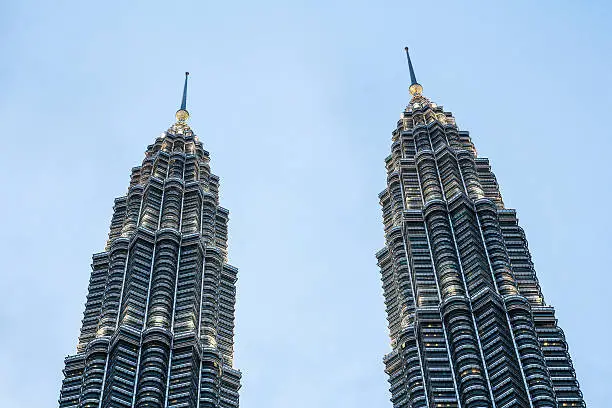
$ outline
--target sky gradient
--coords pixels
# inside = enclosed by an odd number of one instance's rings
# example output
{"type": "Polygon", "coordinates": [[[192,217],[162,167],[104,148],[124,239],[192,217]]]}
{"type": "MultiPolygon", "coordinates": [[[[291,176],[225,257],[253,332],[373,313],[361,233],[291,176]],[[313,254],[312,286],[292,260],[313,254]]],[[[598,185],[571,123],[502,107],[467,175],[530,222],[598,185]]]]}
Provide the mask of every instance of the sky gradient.
{"type": "Polygon", "coordinates": [[[188,102],[192,127],[211,153],[211,170],[221,178],[221,205],[230,210],[229,261],[239,268],[235,366],[243,371],[241,407],[290,408],[391,408],[381,356],[390,350],[379,272],[374,255],[384,242],[377,194],[385,188],[384,158],[390,153],[390,133],[408,101],[409,78],[403,47],[408,44],[423,94],[453,113],[461,130],[469,130],[480,156],[490,158],[507,207],[516,209],[526,233],[546,302],[556,308],[587,403],[594,408],[607,406],[612,366],[609,278],[612,237],[610,170],[612,87],[612,5],[604,1],[479,2],[337,1],[128,2],[26,1],[0,3],[0,118],[3,150],[0,249],[0,408],[57,407],[64,357],[74,352],[83,311],[92,253],[104,250],[114,198],[126,193],[131,167],[141,164],[146,146],[171,125],[179,105],[184,71],[191,72],[188,102]]]}

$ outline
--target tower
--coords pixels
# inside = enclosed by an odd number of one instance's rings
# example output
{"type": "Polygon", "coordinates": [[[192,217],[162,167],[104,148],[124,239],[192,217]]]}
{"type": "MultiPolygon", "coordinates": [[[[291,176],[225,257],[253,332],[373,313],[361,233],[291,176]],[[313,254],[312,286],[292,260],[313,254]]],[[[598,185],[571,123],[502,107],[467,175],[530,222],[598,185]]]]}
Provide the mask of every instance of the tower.
{"type": "Polygon", "coordinates": [[[187,124],[189,116],[186,106],[188,72],[186,72],[181,107],[176,113],[176,122],[147,148],[142,165],[133,168],[127,195],[116,199],[107,243],[104,251],[93,255],[92,270],[76,354],[66,357],[59,408],[178,407],[210,407],[237,408],[241,373],[233,367],[233,344],[236,268],[227,263],[227,233],[228,211],[219,205],[219,178],[210,172],[209,154],[187,124]]]}
{"type": "Polygon", "coordinates": [[[524,231],[519,225],[515,211],[504,206],[497,182],[487,159],[478,156],[468,132],[457,129],[453,115],[423,96],[423,88],[418,82],[406,47],[411,83],[409,90],[412,97],[392,134],[391,154],[386,158],[387,187],[379,196],[382,208],[386,245],[376,254],[381,272],[392,350],[384,358],[394,408],[423,407],[489,407],[496,408],[585,407],[582,397],[562,330],[557,324],[554,309],[545,303],[531,259],[524,231]]]}

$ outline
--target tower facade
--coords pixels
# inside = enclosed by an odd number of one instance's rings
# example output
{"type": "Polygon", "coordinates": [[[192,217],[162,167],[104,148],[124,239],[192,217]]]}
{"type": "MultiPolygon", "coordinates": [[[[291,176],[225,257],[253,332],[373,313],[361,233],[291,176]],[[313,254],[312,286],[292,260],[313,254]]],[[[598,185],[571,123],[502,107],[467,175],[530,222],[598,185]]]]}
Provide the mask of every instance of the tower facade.
{"type": "Polygon", "coordinates": [[[585,407],[562,330],[558,325],[553,308],[545,303],[531,259],[524,231],[519,225],[515,211],[504,206],[497,182],[487,159],[478,156],[468,132],[459,130],[452,115],[423,95],[406,48],[411,78],[410,91],[412,98],[392,134],[391,154],[386,158],[387,187],[379,196],[382,207],[386,246],[376,254],[380,266],[392,349],[384,358],[394,408],[439,407],[467,408],[478,407],[504,408],[511,407],[585,407]]]}
{"type": "Polygon", "coordinates": [[[59,408],[178,407],[210,407],[237,408],[241,373],[233,367],[233,347],[236,268],[227,263],[227,233],[228,211],[219,205],[219,178],[211,173],[208,153],[186,122],[189,117],[186,107],[187,72],[181,107],[176,114],[176,122],[147,148],[142,165],[133,169],[127,194],[116,199],[105,251],[93,255],[92,270],[76,354],[66,357],[59,408]]]}

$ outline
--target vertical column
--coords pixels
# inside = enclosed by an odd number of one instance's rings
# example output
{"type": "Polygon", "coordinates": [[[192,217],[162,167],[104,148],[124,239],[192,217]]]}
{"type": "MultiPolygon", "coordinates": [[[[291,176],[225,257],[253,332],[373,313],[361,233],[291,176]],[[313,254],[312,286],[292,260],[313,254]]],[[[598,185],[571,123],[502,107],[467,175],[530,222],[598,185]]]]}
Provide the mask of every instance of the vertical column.
{"type": "Polygon", "coordinates": [[[238,391],[241,387],[240,382],[241,376],[240,372],[229,367],[224,367],[221,385],[221,393],[220,408],[239,408],[239,396],[238,391]]]}
{"type": "Polygon", "coordinates": [[[127,197],[122,197],[115,199],[113,210],[113,215],[105,251],[109,250],[111,241],[121,235],[121,230],[124,224],[126,215],[127,206],[127,197]]]}
{"type": "Polygon", "coordinates": [[[515,210],[503,209],[497,211],[497,216],[500,230],[502,234],[510,266],[520,294],[526,298],[534,306],[542,306],[544,302],[542,294],[529,251],[524,231],[518,224],[515,210]]]}
{"type": "Polygon", "coordinates": [[[169,332],[159,328],[154,327],[144,331],[141,347],[141,363],[139,374],[136,396],[136,407],[142,407],[163,408],[164,404],[170,348],[171,336],[169,332]]]}
{"type": "Polygon", "coordinates": [[[219,282],[223,263],[223,255],[216,247],[207,247],[205,252],[204,273],[202,285],[202,302],[200,312],[200,336],[202,347],[202,357],[200,375],[200,408],[216,408],[219,404],[222,369],[222,362],[218,347],[219,282]]]}
{"type": "Polygon", "coordinates": [[[199,384],[199,368],[200,364],[199,339],[196,332],[197,328],[197,319],[199,315],[200,293],[202,278],[202,267],[204,259],[204,249],[198,235],[190,238],[184,238],[181,248],[177,285],[175,315],[173,325],[173,332],[174,336],[167,395],[168,407],[196,407],[199,384]]]}
{"type": "Polygon", "coordinates": [[[214,226],[216,214],[216,207],[215,198],[213,194],[209,192],[205,192],[203,196],[202,215],[201,214],[202,226],[201,233],[203,238],[207,245],[213,246],[215,233],[214,226]]]}
{"type": "Polygon", "coordinates": [[[107,408],[132,408],[133,391],[135,380],[135,374],[137,365],[139,341],[139,336],[133,331],[120,327],[114,339],[111,343],[106,371],[106,378],[100,407],[107,408]]]}
{"type": "Polygon", "coordinates": [[[207,247],[205,254],[204,272],[202,292],[202,298],[200,324],[200,334],[203,345],[215,348],[217,347],[217,335],[218,313],[219,282],[222,266],[222,256],[219,250],[213,247],[207,247]]]}
{"type": "MultiPolygon", "coordinates": [[[[464,231],[455,237],[460,243],[463,238],[472,248],[464,245],[461,257],[467,276],[482,275],[481,279],[487,281],[493,278],[492,284],[477,302],[478,306],[474,311],[482,327],[493,326],[497,327],[497,335],[486,336],[483,343],[488,367],[495,386],[497,402],[501,404],[512,400],[538,407],[547,407],[550,402],[542,398],[533,399],[533,360],[526,366],[524,357],[525,353],[521,351],[522,344],[517,341],[517,318],[522,321],[521,330],[525,334],[525,325],[529,326],[529,310],[518,306],[523,303],[519,298],[517,288],[509,266],[501,233],[498,227],[495,205],[488,200],[482,199],[483,193],[472,152],[463,149],[457,152],[459,174],[471,200],[477,200],[467,204],[469,200],[459,199],[455,208],[464,207],[454,212],[454,231],[464,231]],[[504,368],[497,364],[502,359],[504,368]],[[531,395],[527,395],[527,384],[531,395]],[[521,359],[521,364],[517,361],[517,357],[521,359]],[[462,222],[468,227],[461,227],[462,222]],[[504,299],[497,299],[500,294],[504,299]],[[475,271],[469,271],[475,266],[475,271]],[[504,350],[501,355],[498,350],[504,350]],[[489,312],[497,309],[496,313],[489,312]]],[[[541,394],[545,394],[547,386],[543,386],[541,394]]]]}
{"type": "Polygon", "coordinates": [[[83,379],[83,374],[85,366],[84,354],[77,354],[79,355],[67,357],[65,360],[65,368],[63,371],[64,377],[60,394],[59,403],[59,408],[77,408],[79,405],[80,392],[83,379]]]}
{"type": "Polygon", "coordinates": [[[129,241],[124,238],[117,238],[112,242],[109,254],[109,271],[108,278],[106,283],[104,299],[102,304],[100,321],[97,334],[102,336],[109,335],[115,330],[118,315],[121,296],[122,292],[128,252],[129,241]]]}
{"type": "Polygon", "coordinates": [[[155,258],[149,296],[149,303],[146,320],[146,329],[142,334],[141,357],[136,399],[137,406],[163,407],[165,399],[168,367],[172,340],[170,326],[173,310],[173,303],[176,274],[181,235],[175,230],[167,229],[158,232],[157,237],[155,258]]]}
{"type": "Polygon", "coordinates": [[[196,234],[200,232],[202,210],[201,212],[202,204],[202,193],[197,183],[190,183],[186,185],[184,196],[181,232],[184,234],[196,234]]]}
{"type": "Polygon", "coordinates": [[[396,348],[402,361],[401,368],[406,383],[412,384],[408,394],[408,399],[413,406],[427,406],[430,399],[429,386],[428,388],[429,378],[425,375],[420,343],[416,337],[414,322],[416,312],[412,287],[412,279],[408,263],[408,256],[401,227],[393,227],[388,233],[386,237],[392,264],[392,276],[394,299],[394,307],[390,315],[397,341],[396,348]]]}
{"type": "Polygon", "coordinates": [[[107,352],[109,343],[108,338],[99,338],[90,342],[87,348],[85,360],[85,368],[83,374],[83,380],[79,404],[79,408],[98,408],[102,396],[102,392],[104,385],[105,373],[107,361],[107,352]]]}
{"type": "Polygon", "coordinates": [[[153,261],[154,242],[155,240],[153,233],[145,233],[145,231],[140,231],[135,237],[129,252],[129,257],[124,280],[124,294],[122,298],[121,311],[119,318],[119,325],[124,326],[128,326],[136,330],[140,331],[144,324],[149,282],[151,278],[151,265],[153,261]]]}
{"type": "Polygon", "coordinates": [[[220,405],[220,393],[222,372],[221,371],[221,363],[217,353],[205,347],[202,354],[201,369],[199,408],[218,408],[220,405]]]}
{"type": "Polygon", "coordinates": [[[586,407],[576,376],[569,353],[567,344],[563,331],[559,327],[556,319],[554,315],[554,309],[549,306],[533,307],[533,312],[536,329],[550,375],[556,396],[556,401],[559,407],[586,407]]]}
{"type": "Polygon", "coordinates": [[[232,367],[233,361],[234,331],[234,322],[236,295],[236,289],[235,284],[237,280],[238,269],[228,264],[224,264],[221,271],[219,291],[219,314],[218,337],[219,348],[224,358],[224,363],[232,367]]]}
{"type": "Polygon", "coordinates": [[[444,204],[437,202],[426,203],[424,214],[434,262],[436,269],[442,300],[441,309],[447,332],[451,354],[456,370],[457,379],[460,389],[461,402],[464,407],[491,406],[490,392],[478,339],[478,335],[472,313],[471,307],[461,275],[460,269],[453,242],[452,231],[444,204]]]}
{"type": "Polygon", "coordinates": [[[162,182],[156,178],[152,178],[146,186],[144,190],[142,209],[140,216],[139,225],[154,232],[157,229],[162,206],[163,186],[162,182]]]}
{"type": "MultiPolygon", "coordinates": [[[[444,323],[438,305],[440,301],[438,285],[432,264],[426,230],[422,216],[423,198],[415,157],[418,149],[420,156],[426,157],[431,154],[432,145],[424,128],[420,128],[415,131],[415,135],[405,132],[399,133],[402,144],[399,149],[402,153],[400,171],[404,210],[402,215],[403,223],[402,233],[404,241],[404,248],[409,266],[411,283],[416,304],[416,312],[414,316],[408,316],[408,321],[401,323],[413,328],[421,361],[423,376],[426,382],[428,405],[443,405],[449,407],[457,407],[459,403],[454,370],[450,361],[451,357],[449,344],[446,337],[444,323]]],[[[434,176],[428,193],[433,200],[439,198],[441,192],[434,176]]],[[[426,161],[420,161],[422,170],[425,175],[435,176],[435,170],[428,166],[426,161]]]]}
{"type": "Polygon", "coordinates": [[[93,255],[92,271],[89,283],[87,299],[82,324],[81,332],[77,347],[77,352],[83,352],[90,341],[95,338],[96,332],[100,319],[105,288],[109,272],[109,257],[107,252],[93,255]]]}
{"type": "Polygon", "coordinates": [[[133,233],[136,229],[139,220],[140,210],[142,202],[143,186],[139,184],[131,187],[128,194],[127,203],[127,210],[125,222],[121,232],[121,237],[127,237],[133,233]]]}
{"type": "MultiPolygon", "coordinates": [[[[455,378],[458,385],[462,407],[481,406],[492,406],[491,391],[488,384],[484,359],[466,287],[454,242],[454,237],[445,200],[445,187],[449,193],[453,190],[442,184],[443,177],[438,168],[437,159],[433,152],[427,149],[421,150],[420,146],[433,146],[426,127],[420,127],[414,131],[417,149],[415,158],[424,207],[423,214],[432,259],[435,267],[441,302],[440,308],[455,372],[455,378]]],[[[445,178],[451,181],[456,178],[451,171],[445,178]]],[[[441,148],[442,139],[438,138],[438,149],[441,148]]]]}

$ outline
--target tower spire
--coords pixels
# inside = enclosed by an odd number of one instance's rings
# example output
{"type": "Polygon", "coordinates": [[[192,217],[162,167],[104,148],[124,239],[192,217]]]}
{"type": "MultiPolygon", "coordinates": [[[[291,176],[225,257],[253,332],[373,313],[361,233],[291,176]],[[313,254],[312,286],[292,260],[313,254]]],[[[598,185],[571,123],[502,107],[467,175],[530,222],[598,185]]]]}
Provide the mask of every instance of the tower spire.
{"type": "Polygon", "coordinates": [[[408,47],[405,47],[405,49],[410,75],[411,80],[411,84],[409,88],[410,94],[414,96],[416,95],[420,95],[422,93],[423,87],[417,82],[410,56],[408,47]]]}
{"type": "Polygon", "coordinates": [[[178,122],[184,122],[189,118],[189,114],[186,108],[187,90],[187,88],[189,72],[185,72],[185,78],[183,91],[181,104],[180,108],[176,113],[176,118],[178,122]]]}
{"type": "Polygon", "coordinates": [[[189,72],[185,72],[185,78],[183,91],[181,107],[179,108],[182,110],[186,110],[186,106],[187,88],[189,72]]]}

